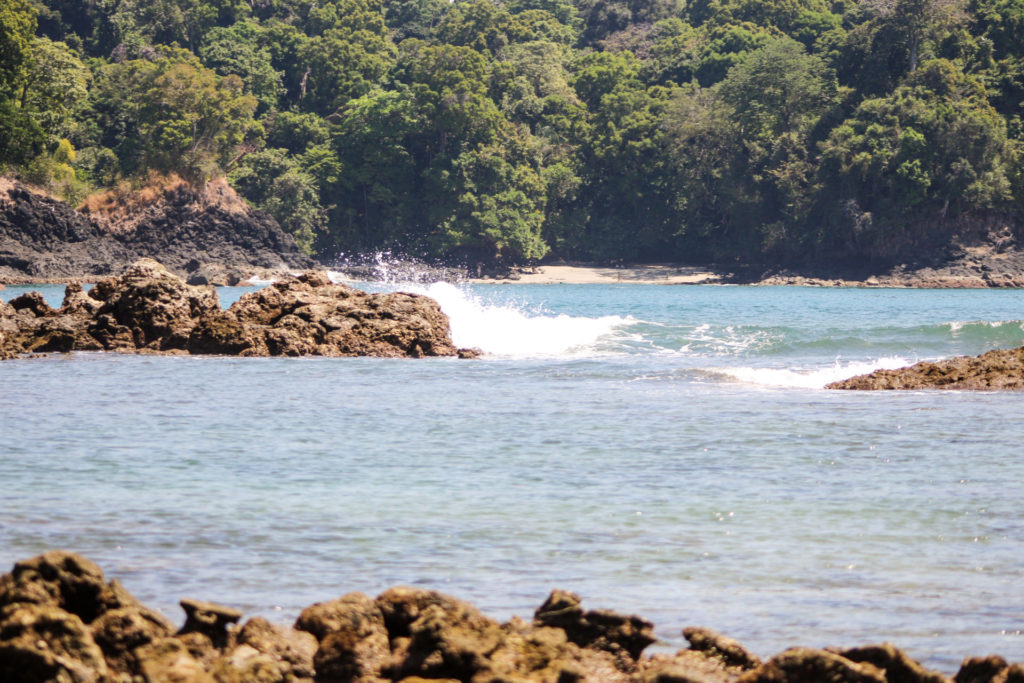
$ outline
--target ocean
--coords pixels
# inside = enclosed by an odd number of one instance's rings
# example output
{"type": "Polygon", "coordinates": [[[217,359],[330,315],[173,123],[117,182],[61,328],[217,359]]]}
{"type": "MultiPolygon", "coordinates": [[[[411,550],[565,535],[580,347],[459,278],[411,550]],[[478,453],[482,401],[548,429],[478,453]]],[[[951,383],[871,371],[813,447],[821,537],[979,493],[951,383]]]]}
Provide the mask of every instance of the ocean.
{"type": "MultiPolygon", "coordinates": [[[[482,360],[163,357],[81,353],[0,362],[0,570],[51,548],[82,552],[143,601],[181,623],[180,597],[214,600],[286,624],[305,606],[353,591],[376,594],[397,583],[437,589],[472,602],[493,618],[529,617],[555,586],[580,593],[586,606],[639,614],[655,622],[662,650],[684,647],[683,626],[713,627],[766,657],[791,646],[851,646],[890,641],[932,668],[951,675],[965,656],[993,653],[1024,662],[1024,393],[913,392],[861,393],[824,390],[826,382],[879,368],[1024,344],[1024,291],[837,289],[790,287],[610,285],[406,285],[363,283],[367,288],[416,290],[436,297],[451,318],[455,343],[488,351],[482,360]]],[[[37,286],[57,305],[63,288],[37,286]]],[[[29,288],[8,287],[0,293],[6,301],[29,288]]],[[[246,290],[222,289],[224,305],[246,290]]]]}

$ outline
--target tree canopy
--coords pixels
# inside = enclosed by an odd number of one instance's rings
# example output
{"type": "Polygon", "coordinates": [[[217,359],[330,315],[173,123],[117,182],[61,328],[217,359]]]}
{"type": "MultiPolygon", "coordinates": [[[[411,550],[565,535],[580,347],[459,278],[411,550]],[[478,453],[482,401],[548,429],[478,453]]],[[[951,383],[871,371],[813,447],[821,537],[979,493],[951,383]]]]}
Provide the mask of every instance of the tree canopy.
{"type": "Polygon", "coordinates": [[[323,256],[382,249],[481,266],[527,263],[546,258],[796,263],[841,259],[895,263],[923,245],[940,244],[977,217],[1001,215],[1018,230],[1024,193],[1024,0],[1009,0],[171,0],[7,0],[0,9],[0,167],[72,198],[159,170],[196,180],[224,175],[251,204],[272,214],[307,250],[323,256]]]}

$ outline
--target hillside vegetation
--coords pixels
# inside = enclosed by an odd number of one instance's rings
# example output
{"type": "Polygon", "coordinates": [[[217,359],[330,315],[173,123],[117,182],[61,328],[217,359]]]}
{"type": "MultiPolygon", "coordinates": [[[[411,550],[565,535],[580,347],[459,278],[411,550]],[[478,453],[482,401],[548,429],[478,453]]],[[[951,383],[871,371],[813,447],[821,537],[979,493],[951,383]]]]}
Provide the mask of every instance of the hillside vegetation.
{"type": "Polygon", "coordinates": [[[270,213],[310,252],[324,257],[389,248],[413,255],[486,266],[529,262],[544,258],[793,264],[864,263],[882,267],[943,246],[981,226],[1018,228],[1024,195],[1024,0],[123,0],[6,0],[0,8],[0,169],[73,201],[160,172],[198,182],[222,175],[252,204],[270,213]]]}

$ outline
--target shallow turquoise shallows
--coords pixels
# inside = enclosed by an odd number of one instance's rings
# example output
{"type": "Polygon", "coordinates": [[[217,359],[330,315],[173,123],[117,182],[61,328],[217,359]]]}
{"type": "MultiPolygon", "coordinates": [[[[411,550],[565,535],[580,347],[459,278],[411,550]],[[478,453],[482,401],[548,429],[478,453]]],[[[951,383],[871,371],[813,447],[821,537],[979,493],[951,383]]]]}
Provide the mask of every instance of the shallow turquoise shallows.
{"type": "MultiPolygon", "coordinates": [[[[682,647],[682,626],[711,626],[767,656],[792,645],[845,646],[891,641],[931,667],[953,674],[963,656],[993,653],[1024,659],[1024,393],[854,393],[823,390],[827,382],[876,368],[1024,344],[1024,291],[952,291],[614,285],[454,287],[440,284],[419,289],[441,300],[459,346],[478,346],[492,354],[483,360],[259,359],[130,356],[82,353],[0,362],[0,569],[50,548],[83,552],[144,601],[181,620],[177,599],[186,596],[222,602],[287,623],[304,606],[356,590],[374,594],[396,583],[435,588],[472,601],[493,617],[529,616],[555,586],[580,593],[586,606],[638,613],[654,621],[666,647],[682,647]]],[[[59,304],[61,289],[47,287],[46,296],[59,304]]],[[[11,287],[0,293],[6,300],[25,290],[11,287]]],[[[241,290],[221,290],[225,304],[241,290]]]]}

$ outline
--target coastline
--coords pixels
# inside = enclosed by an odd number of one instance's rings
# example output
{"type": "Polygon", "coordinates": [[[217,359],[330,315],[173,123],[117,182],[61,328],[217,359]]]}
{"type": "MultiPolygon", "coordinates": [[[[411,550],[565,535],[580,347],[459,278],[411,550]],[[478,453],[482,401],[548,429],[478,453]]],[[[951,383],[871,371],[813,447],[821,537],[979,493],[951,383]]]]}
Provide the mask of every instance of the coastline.
{"type": "Polygon", "coordinates": [[[729,276],[708,268],[665,264],[642,264],[623,266],[598,266],[586,264],[545,265],[524,269],[510,277],[496,278],[475,278],[468,281],[475,284],[659,284],[671,285],[692,284],[719,284],[729,276]]]}

